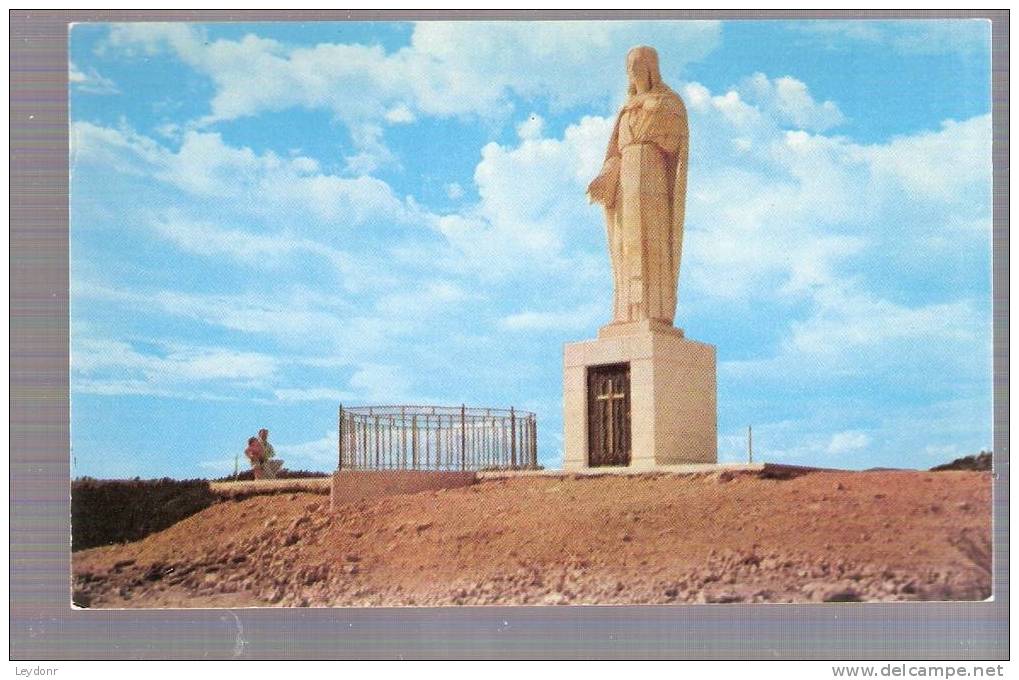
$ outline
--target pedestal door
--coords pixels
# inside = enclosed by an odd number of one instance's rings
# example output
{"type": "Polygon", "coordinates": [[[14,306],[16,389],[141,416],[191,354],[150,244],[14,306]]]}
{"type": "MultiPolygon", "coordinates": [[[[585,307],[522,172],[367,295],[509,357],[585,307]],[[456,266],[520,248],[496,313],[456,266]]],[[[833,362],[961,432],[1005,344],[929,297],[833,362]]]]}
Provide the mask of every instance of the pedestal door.
{"type": "Polygon", "coordinates": [[[630,398],[630,371],[628,363],[615,364],[589,367],[587,384],[588,426],[588,466],[629,466],[631,455],[630,398]]]}

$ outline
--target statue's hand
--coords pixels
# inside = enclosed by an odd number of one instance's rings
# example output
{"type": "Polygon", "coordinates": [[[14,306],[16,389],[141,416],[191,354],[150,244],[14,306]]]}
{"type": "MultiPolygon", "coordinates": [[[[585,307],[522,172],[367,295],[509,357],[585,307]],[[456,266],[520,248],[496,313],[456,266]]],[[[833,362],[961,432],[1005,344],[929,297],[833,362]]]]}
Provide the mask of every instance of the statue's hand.
{"type": "Polygon", "coordinates": [[[593,203],[597,202],[602,204],[606,207],[610,207],[614,204],[617,187],[619,180],[619,166],[618,159],[612,158],[607,161],[601,172],[588,186],[587,193],[589,200],[593,203]]]}
{"type": "Polygon", "coordinates": [[[603,174],[599,174],[589,185],[587,189],[587,194],[591,203],[600,203],[605,204],[607,197],[607,177],[603,174]]]}

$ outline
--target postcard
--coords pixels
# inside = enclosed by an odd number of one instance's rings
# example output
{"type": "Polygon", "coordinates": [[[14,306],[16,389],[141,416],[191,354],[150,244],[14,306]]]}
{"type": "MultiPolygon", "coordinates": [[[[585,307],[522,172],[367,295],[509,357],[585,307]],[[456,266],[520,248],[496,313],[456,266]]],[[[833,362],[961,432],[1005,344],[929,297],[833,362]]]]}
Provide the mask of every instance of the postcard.
{"type": "Polygon", "coordinates": [[[85,22],[69,29],[70,174],[71,606],[79,609],[693,604],[987,601],[992,590],[992,214],[991,23],[982,19],[869,20],[85,22]]]}

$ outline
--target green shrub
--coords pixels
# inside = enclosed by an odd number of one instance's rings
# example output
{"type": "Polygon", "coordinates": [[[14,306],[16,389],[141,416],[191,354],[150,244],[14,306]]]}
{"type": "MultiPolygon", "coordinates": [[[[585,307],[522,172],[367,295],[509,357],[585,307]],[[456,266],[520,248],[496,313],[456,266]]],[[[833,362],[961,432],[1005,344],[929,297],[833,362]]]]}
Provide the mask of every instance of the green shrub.
{"type": "Polygon", "coordinates": [[[156,480],[101,480],[85,477],[71,481],[71,546],[73,551],[104,545],[134,541],[166,528],[210,506],[217,501],[206,480],[175,480],[167,478],[156,480]]]}

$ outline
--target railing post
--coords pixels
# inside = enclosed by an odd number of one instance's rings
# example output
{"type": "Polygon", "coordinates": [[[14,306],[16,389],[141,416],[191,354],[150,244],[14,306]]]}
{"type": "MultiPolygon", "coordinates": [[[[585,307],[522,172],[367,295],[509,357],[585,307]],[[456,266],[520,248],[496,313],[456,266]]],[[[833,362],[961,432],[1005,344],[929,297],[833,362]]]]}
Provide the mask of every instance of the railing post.
{"type": "Polygon", "coordinates": [[[363,466],[367,469],[370,465],[369,447],[368,430],[368,421],[363,418],[361,425],[361,445],[363,466]]]}
{"type": "Polygon", "coordinates": [[[532,415],[531,418],[531,432],[532,464],[533,468],[537,468],[537,439],[536,416],[532,415]]]}
{"type": "Polygon", "coordinates": [[[415,414],[412,418],[411,450],[412,448],[412,469],[418,469],[418,447],[417,424],[417,417],[415,414]]]}
{"type": "Polygon", "coordinates": [[[373,430],[374,438],[375,467],[379,470],[381,461],[380,450],[380,439],[379,418],[376,414],[374,417],[374,426],[373,430]]]}
{"type": "Polygon", "coordinates": [[[338,462],[337,471],[343,468],[343,445],[344,437],[343,424],[344,416],[342,403],[341,405],[340,403],[338,413],[338,462]]]}
{"type": "Polygon", "coordinates": [[[516,425],[515,409],[511,406],[510,413],[511,449],[511,467],[515,469],[517,466],[517,448],[516,425]]]}
{"type": "Polygon", "coordinates": [[[466,470],[466,413],[465,404],[462,404],[460,416],[461,424],[461,471],[466,470]]]}
{"type": "Polygon", "coordinates": [[[393,420],[392,416],[387,417],[385,415],[382,420],[383,444],[385,463],[387,469],[392,467],[394,451],[393,442],[393,420]]]}

